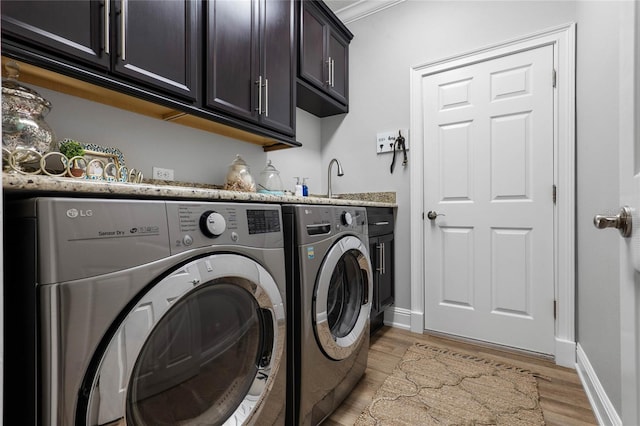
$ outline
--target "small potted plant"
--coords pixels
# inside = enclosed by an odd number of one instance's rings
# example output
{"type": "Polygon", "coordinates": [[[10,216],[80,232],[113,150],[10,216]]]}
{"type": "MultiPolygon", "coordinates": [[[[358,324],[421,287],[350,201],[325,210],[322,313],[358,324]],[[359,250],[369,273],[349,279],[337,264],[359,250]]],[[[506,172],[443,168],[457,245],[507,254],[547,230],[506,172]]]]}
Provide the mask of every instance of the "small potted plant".
{"type": "Polygon", "coordinates": [[[85,163],[84,158],[85,150],[79,142],[72,140],[65,140],[60,143],[59,147],[59,151],[67,158],[68,164],[68,169],[71,175],[78,177],[84,175],[84,170],[78,166],[78,162],[81,160],[85,163]]]}

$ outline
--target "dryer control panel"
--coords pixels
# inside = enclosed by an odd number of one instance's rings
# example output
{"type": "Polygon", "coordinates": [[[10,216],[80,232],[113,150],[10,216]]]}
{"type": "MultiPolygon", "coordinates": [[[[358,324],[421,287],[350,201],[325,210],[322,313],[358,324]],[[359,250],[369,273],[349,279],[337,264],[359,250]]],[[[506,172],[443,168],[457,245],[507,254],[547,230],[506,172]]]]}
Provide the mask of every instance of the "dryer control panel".
{"type": "Polygon", "coordinates": [[[166,201],[171,250],[172,254],[192,249],[214,245],[249,246],[259,248],[267,248],[283,247],[282,221],[280,207],[276,206],[257,204],[231,203],[192,202],[166,201]]]}

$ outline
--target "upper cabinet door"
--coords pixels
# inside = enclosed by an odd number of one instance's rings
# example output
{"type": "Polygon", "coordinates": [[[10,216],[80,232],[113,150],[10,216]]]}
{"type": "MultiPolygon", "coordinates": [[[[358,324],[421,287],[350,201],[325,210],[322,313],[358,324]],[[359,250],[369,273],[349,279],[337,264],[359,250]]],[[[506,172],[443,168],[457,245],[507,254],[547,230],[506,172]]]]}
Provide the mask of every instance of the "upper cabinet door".
{"type": "Polygon", "coordinates": [[[206,77],[206,106],[233,114],[238,117],[288,135],[295,135],[295,44],[293,2],[280,0],[217,0],[208,2],[206,33],[207,72],[206,77]]]}
{"type": "Polygon", "coordinates": [[[207,2],[206,47],[206,82],[207,90],[206,105],[231,113],[236,116],[254,121],[256,115],[254,108],[262,82],[258,80],[259,57],[257,45],[258,17],[257,11],[258,3],[254,0],[218,0],[207,2]]]}
{"type": "Polygon", "coordinates": [[[348,112],[348,55],[349,43],[354,36],[322,1],[306,0],[300,3],[299,54],[298,65],[297,106],[317,116],[322,117],[348,112]]]}
{"type": "Polygon", "coordinates": [[[1,24],[3,37],[16,38],[22,41],[27,41],[38,48],[95,65],[103,69],[109,68],[110,60],[109,30],[110,12],[110,4],[102,1],[46,1],[2,0],[1,8],[2,18],[1,24]]]}
{"type": "Polygon", "coordinates": [[[120,0],[115,2],[116,13],[113,18],[117,21],[116,47],[117,54],[114,71],[118,74],[124,75],[155,87],[159,87],[182,97],[193,101],[197,100],[199,87],[198,78],[200,48],[199,44],[200,24],[200,1],[193,0],[181,1],[129,0],[120,0]]]}
{"type": "Polygon", "coordinates": [[[265,78],[263,97],[264,110],[261,118],[262,124],[280,132],[291,135],[295,135],[295,88],[296,72],[294,6],[294,1],[265,0],[262,9],[263,22],[262,41],[262,61],[263,67],[261,73],[265,78]]]}
{"type": "Polygon", "coordinates": [[[330,74],[329,84],[327,84],[327,88],[330,94],[340,102],[346,105],[348,104],[348,47],[349,43],[335,31],[329,31],[328,55],[328,59],[330,66],[329,70],[330,74]]]}
{"type": "Polygon", "coordinates": [[[310,3],[303,2],[301,25],[300,61],[300,76],[304,78],[312,84],[323,90],[329,82],[328,78],[329,72],[329,66],[326,42],[326,24],[325,19],[318,9],[310,3]]]}

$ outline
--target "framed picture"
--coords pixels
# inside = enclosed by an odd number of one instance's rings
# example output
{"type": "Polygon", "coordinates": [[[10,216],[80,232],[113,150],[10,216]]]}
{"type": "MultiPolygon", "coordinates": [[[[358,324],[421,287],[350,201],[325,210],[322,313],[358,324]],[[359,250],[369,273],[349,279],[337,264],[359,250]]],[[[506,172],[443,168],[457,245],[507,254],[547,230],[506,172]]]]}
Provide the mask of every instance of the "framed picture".
{"type": "MultiPolygon", "coordinates": [[[[112,147],[106,147],[94,144],[79,142],[85,151],[84,158],[86,162],[86,168],[82,177],[88,179],[127,182],[128,178],[128,171],[123,154],[118,148],[112,147]]],[[[65,139],[60,142],[63,143],[71,140],[65,139]]]]}
{"type": "Polygon", "coordinates": [[[105,147],[94,144],[87,144],[81,143],[81,144],[85,150],[85,157],[88,162],[94,159],[102,160],[105,164],[110,163],[114,163],[118,169],[119,168],[126,166],[123,154],[118,148],[110,147],[105,147]]]}

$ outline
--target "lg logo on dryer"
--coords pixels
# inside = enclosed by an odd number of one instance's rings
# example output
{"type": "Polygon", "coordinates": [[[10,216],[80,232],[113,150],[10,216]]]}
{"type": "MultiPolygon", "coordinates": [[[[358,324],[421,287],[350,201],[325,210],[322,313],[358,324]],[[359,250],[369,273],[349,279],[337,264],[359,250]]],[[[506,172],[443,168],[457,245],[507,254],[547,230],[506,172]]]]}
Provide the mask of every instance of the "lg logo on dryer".
{"type": "Polygon", "coordinates": [[[66,214],[69,218],[86,217],[90,217],[93,215],[93,211],[90,209],[84,210],[80,209],[80,210],[73,208],[66,210],[66,214]]]}

